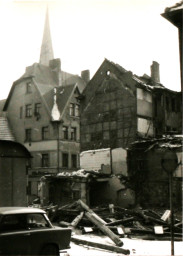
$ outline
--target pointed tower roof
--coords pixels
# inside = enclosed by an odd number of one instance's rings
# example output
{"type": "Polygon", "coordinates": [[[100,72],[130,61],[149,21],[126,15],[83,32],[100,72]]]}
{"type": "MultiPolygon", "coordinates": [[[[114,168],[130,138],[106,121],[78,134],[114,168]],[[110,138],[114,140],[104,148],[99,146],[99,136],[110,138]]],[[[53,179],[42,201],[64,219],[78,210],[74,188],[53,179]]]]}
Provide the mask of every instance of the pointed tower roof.
{"type": "Polygon", "coordinates": [[[40,63],[46,66],[49,66],[49,61],[53,59],[54,59],[54,57],[52,45],[51,35],[50,30],[49,20],[48,5],[47,7],[45,21],[43,37],[42,42],[40,56],[39,64],[40,63]]]}

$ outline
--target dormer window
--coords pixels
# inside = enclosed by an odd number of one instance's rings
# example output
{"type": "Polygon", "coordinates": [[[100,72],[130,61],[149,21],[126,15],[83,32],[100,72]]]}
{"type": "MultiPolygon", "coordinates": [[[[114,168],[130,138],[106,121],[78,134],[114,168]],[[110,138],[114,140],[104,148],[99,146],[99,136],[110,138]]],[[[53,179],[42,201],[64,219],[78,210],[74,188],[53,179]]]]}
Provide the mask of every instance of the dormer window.
{"type": "Polygon", "coordinates": [[[29,83],[26,83],[26,93],[31,93],[32,91],[32,87],[31,82],[27,82],[29,83]]]}

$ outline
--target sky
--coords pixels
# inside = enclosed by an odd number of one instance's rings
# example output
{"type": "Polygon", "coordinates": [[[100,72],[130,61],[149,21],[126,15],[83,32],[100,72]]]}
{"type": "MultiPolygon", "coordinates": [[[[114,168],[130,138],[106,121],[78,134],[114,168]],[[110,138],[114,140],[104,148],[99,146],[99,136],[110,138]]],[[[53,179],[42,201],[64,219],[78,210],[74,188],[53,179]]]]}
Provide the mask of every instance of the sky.
{"type": "Polygon", "coordinates": [[[173,6],[179,0],[49,0],[45,1],[41,0],[0,0],[0,72],[1,76],[0,91],[0,100],[6,98],[14,81],[24,74],[25,68],[39,61],[47,3],[49,8],[49,15],[53,49],[54,53],[54,58],[61,58],[61,70],[74,74],[80,75],[82,70],[89,69],[91,78],[95,73],[104,60],[106,58],[120,65],[134,74],[141,76],[145,73],[150,75],[150,67],[153,61],[157,61],[160,65],[160,82],[166,87],[172,90],[180,91],[180,76],[179,55],[178,32],[177,28],[161,16],[166,7],[173,6]]]}

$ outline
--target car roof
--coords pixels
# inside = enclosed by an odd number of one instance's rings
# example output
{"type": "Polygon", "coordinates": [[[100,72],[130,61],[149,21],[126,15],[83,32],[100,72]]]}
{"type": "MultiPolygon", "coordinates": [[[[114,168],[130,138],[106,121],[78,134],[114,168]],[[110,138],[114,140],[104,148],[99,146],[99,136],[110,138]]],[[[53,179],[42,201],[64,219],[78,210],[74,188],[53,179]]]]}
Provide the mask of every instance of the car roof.
{"type": "Polygon", "coordinates": [[[20,214],[35,213],[45,213],[45,211],[41,209],[37,208],[29,207],[0,207],[0,213],[1,215],[6,214],[20,214]]]}

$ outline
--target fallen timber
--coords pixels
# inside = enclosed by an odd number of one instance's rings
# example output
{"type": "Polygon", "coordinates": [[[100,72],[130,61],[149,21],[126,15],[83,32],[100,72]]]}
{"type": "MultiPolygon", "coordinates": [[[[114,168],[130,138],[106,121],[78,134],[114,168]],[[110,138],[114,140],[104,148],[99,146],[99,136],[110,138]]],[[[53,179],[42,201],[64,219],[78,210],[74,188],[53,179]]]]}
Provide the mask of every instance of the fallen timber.
{"type": "Polygon", "coordinates": [[[85,245],[93,247],[102,249],[114,252],[120,253],[125,255],[129,255],[130,254],[130,250],[121,248],[122,247],[118,247],[110,245],[104,244],[88,241],[85,240],[72,237],[71,236],[71,241],[77,244],[85,245]]]}

